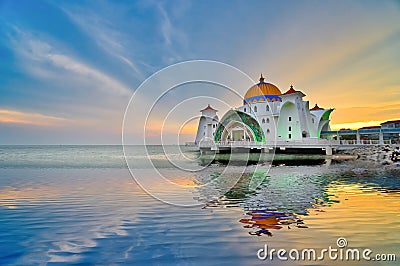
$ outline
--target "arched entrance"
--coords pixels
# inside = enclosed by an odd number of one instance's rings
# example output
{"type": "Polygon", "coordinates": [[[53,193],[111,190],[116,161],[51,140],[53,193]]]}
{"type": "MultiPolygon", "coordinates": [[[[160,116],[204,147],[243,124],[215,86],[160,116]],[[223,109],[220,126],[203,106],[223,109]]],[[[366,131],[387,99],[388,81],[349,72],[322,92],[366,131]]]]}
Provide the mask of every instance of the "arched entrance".
{"type": "Polygon", "coordinates": [[[233,141],[240,140],[246,140],[253,141],[261,143],[265,143],[265,136],[262,129],[258,123],[254,118],[247,114],[236,110],[231,110],[226,113],[221,120],[216,131],[214,140],[215,139],[216,142],[221,141],[225,141],[229,140],[233,141]]]}
{"type": "Polygon", "coordinates": [[[242,122],[234,121],[232,121],[227,124],[222,134],[221,139],[223,141],[254,141],[254,136],[250,128],[242,122]]]}

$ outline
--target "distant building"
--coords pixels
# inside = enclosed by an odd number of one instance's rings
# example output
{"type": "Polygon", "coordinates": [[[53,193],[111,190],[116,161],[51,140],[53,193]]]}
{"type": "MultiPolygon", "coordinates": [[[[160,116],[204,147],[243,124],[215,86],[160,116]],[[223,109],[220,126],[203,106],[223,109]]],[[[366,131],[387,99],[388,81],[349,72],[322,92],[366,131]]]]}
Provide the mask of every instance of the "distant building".
{"type": "MultiPolygon", "coordinates": [[[[379,126],[370,126],[362,127],[358,129],[347,129],[343,128],[338,131],[324,132],[322,133],[326,136],[330,136],[335,135],[338,140],[352,140],[359,144],[363,141],[375,141],[375,143],[383,144],[384,143],[400,143],[399,135],[400,137],[400,120],[395,120],[393,121],[388,121],[383,123],[379,126]]],[[[372,144],[372,142],[369,143],[372,144]]]]}
{"type": "Polygon", "coordinates": [[[382,127],[380,126],[365,126],[367,127],[362,127],[357,130],[371,129],[379,129],[382,127]]]}
{"type": "Polygon", "coordinates": [[[381,127],[384,128],[400,128],[400,120],[391,120],[393,121],[388,121],[381,124],[381,127]]]}
{"type": "MultiPolygon", "coordinates": [[[[381,126],[365,126],[367,127],[362,127],[358,129],[358,132],[365,132],[365,130],[375,130],[375,132],[373,133],[359,133],[360,135],[360,139],[363,140],[376,140],[380,138],[380,134],[381,126]]],[[[384,139],[385,135],[382,135],[382,139],[384,139]]]]}
{"type": "MultiPolygon", "coordinates": [[[[400,120],[394,120],[390,121],[387,121],[381,124],[381,128],[384,129],[396,129],[400,128],[400,120]]],[[[400,138],[399,133],[385,133],[384,136],[385,139],[389,139],[394,142],[397,143],[399,143],[400,142],[400,138]]]]}

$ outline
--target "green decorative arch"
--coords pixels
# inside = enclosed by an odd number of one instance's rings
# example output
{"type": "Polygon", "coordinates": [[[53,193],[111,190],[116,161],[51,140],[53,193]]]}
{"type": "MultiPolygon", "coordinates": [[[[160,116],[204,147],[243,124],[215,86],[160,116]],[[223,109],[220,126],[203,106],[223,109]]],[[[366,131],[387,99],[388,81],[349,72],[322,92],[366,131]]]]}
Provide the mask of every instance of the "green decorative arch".
{"type": "Polygon", "coordinates": [[[326,111],[322,116],[322,120],[329,120],[329,117],[333,110],[334,109],[330,109],[326,111]]]}
{"type": "Polygon", "coordinates": [[[319,123],[317,131],[317,135],[319,139],[321,136],[321,132],[326,125],[328,125],[329,121],[330,114],[331,114],[334,109],[327,109],[323,114],[319,122],[319,123]]]}
{"type": "Polygon", "coordinates": [[[220,141],[226,125],[230,122],[233,121],[241,122],[247,125],[251,130],[255,138],[255,142],[265,143],[265,136],[262,129],[259,124],[254,118],[247,114],[236,110],[231,110],[222,118],[218,126],[216,131],[214,140],[216,142],[220,141]]]}

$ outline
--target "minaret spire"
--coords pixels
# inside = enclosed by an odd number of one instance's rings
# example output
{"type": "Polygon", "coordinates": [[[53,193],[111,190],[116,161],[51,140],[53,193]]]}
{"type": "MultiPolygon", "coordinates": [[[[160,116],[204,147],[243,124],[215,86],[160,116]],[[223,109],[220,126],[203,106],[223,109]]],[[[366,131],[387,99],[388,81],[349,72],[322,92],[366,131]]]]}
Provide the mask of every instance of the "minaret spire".
{"type": "Polygon", "coordinates": [[[259,80],[260,82],[264,82],[265,78],[264,79],[262,72],[259,80]]]}

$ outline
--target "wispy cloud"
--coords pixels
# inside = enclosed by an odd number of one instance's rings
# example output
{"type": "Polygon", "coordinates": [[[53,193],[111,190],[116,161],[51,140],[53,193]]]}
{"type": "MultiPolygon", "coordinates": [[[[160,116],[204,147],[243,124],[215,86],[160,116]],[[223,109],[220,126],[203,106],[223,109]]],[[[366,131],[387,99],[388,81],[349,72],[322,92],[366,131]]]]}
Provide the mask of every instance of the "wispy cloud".
{"type": "MultiPolygon", "coordinates": [[[[262,70],[269,82],[276,83],[284,92],[292,82],[296,89],[304,91],[312,107],[317,102],[319,106],[336,108],[332,115],[332,125],[344,126],[358,122],[369,124],[399,117],[400,79],[398,73],[400,58],[400,25],[398,21],[398,4],[392,0],[377,4],[373,1],[358,2],[338,1],[321,4],[308,1],[290,4],[270,1],[255,4],[232,2],[227,10],[225,2],[187,1],[183,0],[169,1],[144,0],[136,1],[119,1],[101,0],[97,1],[71,2],[27,1],[22,5],[11,0],[0,8],[0,83],[0,109],[32,113],[52,117],[63,117],[71,120],[69,131],[65,128],[55,127],[47,130],[61,132],[60,137],[80,139],[84,134],[89,142],[96,136],[106,132],[118,137],[113,140],[119,141],[119,130],[125,107],[132,93],[131,86],[135,86],[146,77],[169,64],[188,59],[208,58],[233,64],[256,78],[262,70]],[[265,17],[265,10],[274,10],[265,17]]],[[[8,113],[2,115],[1,134],[16,139],[17,134],[3,132],[17,132],[16,128],[30,128],[21,139],[40,138],[47,129],[43,127],[33,127],[20,124],[37,118],[8,113]],[[36,137],[31,137],[33,128],[38,132],[36,137]],[[18,123],[22,126],[15,126],[10,123],[18,123]]],[[[160,87],[154,86],[140,94],[142,100],[134,106],[140,109],[160,87]]],[[[167,127],[163,130],[172,138],[176,138],[177,129],[167,127]]],[[[240,105],[240,100],[223,94],[220,99],[233,99],[228,103],[240,105]]],[[[177,95],[183,99],[193,93],[186,89],[177,95]]],[[[194,92],[209,96],[214,94],[195,87],[194,92]]],[[[235,82],[235,88],[245,93],[247,87],[235,82]]],[[[195,126],[182,129],[183,133],[195,132],[195,126]]],[[[155,124],[148,132],[156,135],[158,129],[155,124]]],[[[48,123],[56,125],[58,120],[48,119],[48,123]]],[[[170,110],[169,105],[163,104],[163,110],[170,110]]],[[[193,111],[193,105],[182,110],[193,111]]],[[[135,124],[141,118],[136,115],[135,124]]],[[[224,108],[219,108],[222,117],[224,108]]]]}
{"type": "MultiPolygon", "coordinates": [[[[17,55],[21,57],[22,67],[29,71],[33,75],[40,76],[41,78],[62,77],[64,76],[68,79],[65,72],[69,74],[73,74],[76,78],[83,79],[92,84],[92,88],[103,90],[103,92],[114,94],[120,96],[130,96],[132,93],[127,86],[123,84],[119,81],[103,72],[72,56],[57,50],[57,49],[47,42],[43,40],[38,39],[16,27],[14,29],[16,34],[15,38],[10,36],[12,47],[17,55]]],[[[71,80],[65,80],[69,82],[71,80]]]]}
{"type": "Polygon", "coordinates": [[[0,123],[15,124],[20,124],[40,126],[58,126],[62,125],[67,122],[69,122],[69,120],[63,118],[35,113],[30,113],[12,110],[0,109],[0,123]]]}
{"type": "Polygon", "coordinates": [[[104,84],[107,86],[102,86],[99,88],[105,88],[110,90],[121,96],[130,96],[132,92],[125,86],[118,81],[92,67],[78,61],[66,55],[60,54],[50,54],[52,53],[44,55],[53,65],[75,73],[102,84],[104,84]]]}
{"type": "Polygon", "coordinates": [[[158,9],[162,17],[161,30],[164,40],[164,41],[166,45],[170,45],[172,44],[171,39],[174,32],[172,25],[167,13],[161,4],[162,3],[158,3],[157,5],[157,9],[158,9]]]}
{"type": "Polygon", "coordinates": [[[77,26],[93,41],[106,52],[131,68],[137,79],[142,80],[146,77],[145,73],[151,73],[159,68],[159,65],[155,66],[149,66],[149,57],[144,57],[145,53],[151,56],[155,51],[162,52],[157,63],[170,64],[182,60],[188,51],[188,39],[184,30],[177,26],[176,19],[183,15],[188,7],[187,1],[175,1],[167,5],[163,3],[155,1],[149,1],[145,3],[127,4],[128,3],[111,4],[106,1],[101,1],[96,7],[89,9],[80,7],[79,5],[65,4],[60,8],[71,20],[77,26]],[[135,13],[133,10],[142,7],[149,13],[147,18],[141,20],[130,13],[135,13]],[[112,14],[109,10],[113,10],[112,14]],[[153,14],[155,18],[151,18],[153,14]],[[161,38],[162,42],[158,42],[161,38]]]}
{"type": "MultiPolygon", "coordinates": [[[[128,54],[131,55],[127,48],[124,44],[129,43],[131,44],[130,38],[117,28],[111,21],[100,15],[94,12],[86,9],[85,10],[75,7],[64,7],[66,6],[60,8],[68,17],[100,47],[105,51],[129,66],[134,72],[137,78],[141,80],[144,78],[143,72],[133,60],[129,58],[128,54]]],[[[135,48],[129,47],[129,51],[135,48]]]]}
{"type": "MultiPolygon", "coordinates": [[[[168,12],[161,2],[156,2],[155,5],[160,15],[161,20],[160,23],[160,31],[162,35],[164,42],[164,47],[167,52],[168,50],[168,56],[164,56],[164,62],[168,64],[175,63],[183,59],[182,54],[187,53],[188,43],[187,37],[185,33],[172,23],[172,17],[180,16],[179,12],[184,12],[181,10],[173,8],[177,12],[168,12]]],[[[176,2],[175,5],[185,6],[185,3],[176,2]]]]}

